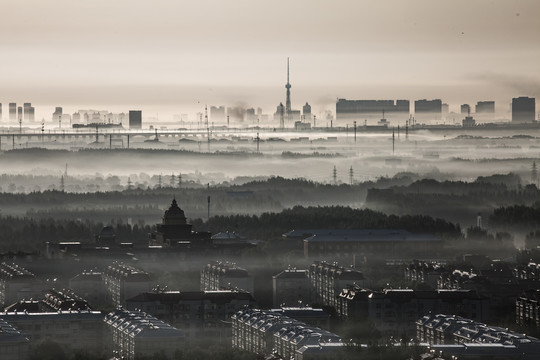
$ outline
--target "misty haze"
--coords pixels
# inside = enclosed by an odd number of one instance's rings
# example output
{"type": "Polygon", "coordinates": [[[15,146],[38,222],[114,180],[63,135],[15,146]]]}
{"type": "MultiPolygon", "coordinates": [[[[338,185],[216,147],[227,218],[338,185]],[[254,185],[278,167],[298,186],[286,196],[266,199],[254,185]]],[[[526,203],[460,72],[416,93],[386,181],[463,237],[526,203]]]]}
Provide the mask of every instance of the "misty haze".
{"type": "Polygon", "coordinates": [[[538,359],[540,352],[540,112],[535,102],[540,96],[540,48],[538,44],[540,4],[533,0],[509,2],[477,1],[286,1],[260,2],[203,0],[198,2],[56,1],[31,1],[3,3],[0,42],[3,58],[0,70],[0,348],[0,360],[202,359],[287,360],[383,359],[391,360],[538,359]]]}

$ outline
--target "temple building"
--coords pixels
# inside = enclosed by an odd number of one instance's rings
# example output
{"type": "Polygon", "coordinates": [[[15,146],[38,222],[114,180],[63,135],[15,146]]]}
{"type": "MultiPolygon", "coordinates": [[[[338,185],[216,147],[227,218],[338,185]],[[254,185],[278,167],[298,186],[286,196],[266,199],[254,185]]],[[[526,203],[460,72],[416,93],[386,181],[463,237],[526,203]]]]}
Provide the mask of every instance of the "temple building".
{"type": "Polygon", "coordinates": [[[168,210],[166,210],[161,224],[156,224],[156,231],[150,235],[149,242],[149,246],[158,246],[171,247],[180,246],[188,248],[203,247],[211,246],[212,242],[211,237],[211,233],[207,232],[196,232],[192,231],[192,225],[188,224],[183,210],[178,205],[174,198],[168,210]]]}

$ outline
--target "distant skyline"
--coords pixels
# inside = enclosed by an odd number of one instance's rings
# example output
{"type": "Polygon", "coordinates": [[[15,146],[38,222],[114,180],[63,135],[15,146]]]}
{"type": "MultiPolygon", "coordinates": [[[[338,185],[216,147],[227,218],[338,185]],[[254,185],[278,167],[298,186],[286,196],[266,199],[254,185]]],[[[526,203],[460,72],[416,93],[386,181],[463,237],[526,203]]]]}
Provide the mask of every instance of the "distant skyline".
{"type": "Polygon", "coordinates": [[[169,114],[202,111],[205,105],[241,105],[260,106],[268,113],[275,111],[275,106],[285,100],[286,58],[291,58],[291,96],[293,108],[298,109],[308,100],[316,113],[333,106],[337,97],[353,99],[400,99],[441,98],[457,112],[460,102],[473,104],[481,100],[496,100],[498,111],[505,111],[514,96],[540,96],[540,2],[536,0],[499,1],[495,0],[411,1],[308,0],[260,2],[243,0],[216,1],[124,1],[21,0],[1,3],[0,43],[3,59],[0,69],[0,102],[31,102],[36,108],[36,119],[50,115],[47,110],[60,105],[67,109],[86,108],[105,108],[116,111],[132,109],[169,114]]]}

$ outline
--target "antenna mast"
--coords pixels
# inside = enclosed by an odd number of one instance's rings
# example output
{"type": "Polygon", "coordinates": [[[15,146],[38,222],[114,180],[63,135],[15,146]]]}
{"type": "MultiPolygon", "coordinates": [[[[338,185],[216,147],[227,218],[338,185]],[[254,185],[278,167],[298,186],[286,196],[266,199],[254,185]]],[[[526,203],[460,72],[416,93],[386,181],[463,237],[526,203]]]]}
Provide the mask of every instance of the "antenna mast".
{"type": "Polygon", "coordinates": [[[289,58],[287,58],[287,82],[285,86],[286,88],[286,97],[285,112],[287,116],[287,120],[292,120],[290,119],[291,113],[291,107],[290,90],[291,86],[289,80],[289,58]]]}

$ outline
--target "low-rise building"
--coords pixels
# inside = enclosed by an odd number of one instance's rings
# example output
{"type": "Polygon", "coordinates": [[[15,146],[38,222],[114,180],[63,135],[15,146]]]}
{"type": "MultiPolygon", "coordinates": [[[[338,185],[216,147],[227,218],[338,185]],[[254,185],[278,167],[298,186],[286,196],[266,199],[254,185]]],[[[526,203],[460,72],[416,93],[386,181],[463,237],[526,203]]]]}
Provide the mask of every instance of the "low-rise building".
{"type": "Polygon", "coordinates": [[[223,290],[219,291],[193,291],[189,292],[171,291],[145,292],[126,300],[126,309],[133,311],[140,310],[168,323],[184,332],[186,338],[193,340],[212,337],[223,342],[230,341],[231,333],[230,318],[239,310],[253,307],[255,302],[251,294],[243,291],[231,290],[223,290]]]}
{"type": "Polygon", "coordinates": [[[530,326],[536,327],[536,328],[540,327],[540,289],[532,289],[524,292],[521,296],[517,298],[516,303],[516,321],[519,325],[530,326]]]}
{"type": "Polygon", "coordinates": [[[17,329],[3,319],[0,319],[0,352],[2,360],[25,360],[29,359],[30,353],[30,340],[17,329]]]}
{"type": "Polygon", "coordinates": [[[334,358],[344,349],[344,342],[339,336],[325,330],[307,325],[302,322],[271,311],[255,309],[248,309],[237,312],[232,318],[232,347],[255,353],[261,356],[271,356],[282,359],[310,359],[307,354],[312,352],[310,346],[323,346],[323,344],[335,344],[335,346],[326,348],[326,350],[334,350],[325,352],[325,356],[318,357],[321,359],[334,358]]]}
{"type": "Polygon", "coordinates": [[[4,320],[13,326],[29,339],[32,345],[42,341],[50,340],[60,344],[65,351],[69,354],[79,350],[95,354],[101,354],[103,350],[103,321],[104,315],[97,311],[78,311],[30,312],[27,311],[23,312],[4,312],[0,313],[0,320],[4,320]]]}
{"type": "Polygon", "coordinates": [[[85,299],[94,307],[99,307],[106,304],[106,295],[103,277],[101,272],[93,270],[87,271],[86,270],[79,274],[78,274],[69,280],[69,286],[76,294],[85,299]]]}
{"type": "Polygon", "coordinates": [[[202,291],[211,291],[233,289],[238,289],[253,293],[254,287],[254,281],[246,269],[240,267],[233,263],[216,261],[207,264],[201,272],[200,289],[202,291]]]}
{"type": "Polygon", "coordinates": [[[423,290],[401,289],[386,289],[379,292],[367,290],[356,286],[344,289],[340,295],[340,305],[337,309],[341,317],[349,319],[360,320],[370,319],[378,330],[389,335],[399,336],[405,333],[410,334],[415,332],[415,321],[424,315],[434,313],[446,312],[484,321],[489,319],[489,299],[479,295],[473,290],[423,290]]]}
{"type": "Polygon", "coordinates": [[[294,306],[300,303],[309,303],[310,299],[310,289],[308,275],[308,271],[304,269],[289,268],[272,277],[273,287],[273,307],[286,306],[294,306]]]}
{"type": "Polygon", "coordinates": [[[448,272],[448,269],[444,265],[434,262],[430,262],[414,260],[413,262],[406,266],[404,271],[405,279],[412,282],[420,283],[424,283],[433,288],[437,288],[438,282],[442,275],[448,272]]]}
{"type": "Polygon", "coordinates": [[[341,266],[336,263],[330,263],[323,261],[316,261],[310,267],[308,273],[310,287],[311,301],[313,302],[331,306],[337,309],[339,305],[339,295],[343,289],[356,284],[363,288],[368,287],[369,283],[365,278],[362,272],[352,268],[348,268],[341,266]]]}
{"type": "Polygon", "coordinates": [[[425,316],[416,321],[417,333],[417,339],[422,342],[427,342],[437,349],[443,349],[450,350],[453,348],[439,345],[459,345],[455,353],[460,358],[469,358],[480,359],[484,357],[473,357],[475,351],[471,351],[475,347],[481,356],[491,355],[490,359],[503,359],[505,354],[507,359],[517,358],[530,360],[537,359],[540,352],[540,341],[539,339],[498,327],[490,326],[480,322],[454,315],[434,314],[425,316]],[[470,346],[473,344],[487,346],[492,352],[490,355],[485,349],[481,351],[482,346],[470,346]],[[460,357],[458,354],[464,354],[460,357]],[[469,350],[465,349],[469,346],[469,350]]]}
{"type": "Polygon", "coordinates": [[[302,322],[308,325],[324,329],[329,329],[330,325],[330,314],[320,308],[313,308],[309,306],[298,306],[296,307],[283,307],[269,310],[274,313],[283,315],[288,317],[302,322]]]}
{"type": "Polygon", "coordinates": [[[0,304],[4,306],[25,298],[29,298],[41,295],[43,288],[40,282],[36,279],[35,275],[26,269],[16,264],[9,264],[4,262],[0,264],[0,304]]]}
{"type": "Polygon", "coordinates": [[[103,279],[108,302],[114,306],[125,306],[125,300],[143,292],[147,292],[151,290],[152,286],[152,282],[148,273],[129,265],[121,263],[115,263],[107,267],[103,274],[103,279]]]}
{"type": "Polygon", "coordinates": [[[182,331],[171,326],[163,322],[152,316],[142,312],[133,312],[119,309],[106,315],[104,320],[107,330],[107,337],[110,341],[108,345],[109,355],[128,360],[133,360],[137,358],[146,356],[151,357],[161,353],[167,358],[173,358],[175,352],[181,350],[185,345],[183,340],[184,338],[182,331]]]}
{"type": "Polygon", "coordinates": [[[28,300],[22,300],[5,307],[4,311],[9,312],[22,312],[35,313],[61,311],[89,311],[93,310],[90,306],[87,301],[81,298],[69,290],[64,290],[60,291],[53,289],[49,289],[44,294],[41,299],[37,298],[28,300]]]}
{"type": "Polygon", "coordinates": [[[319,258],[334,259],[341,262],[346,261],[353,263],[360,261],[366,262],[371,261],[381,261],[406,257],[427,258],[435,256],[441,251],[444,242],[435,236],[423,234],[413,234],[404,230],[374,229],[340,230],[333,229],[331,230],[312,230],[312,235],[303,240],[305,257],[311,259],[319,258]]]}

